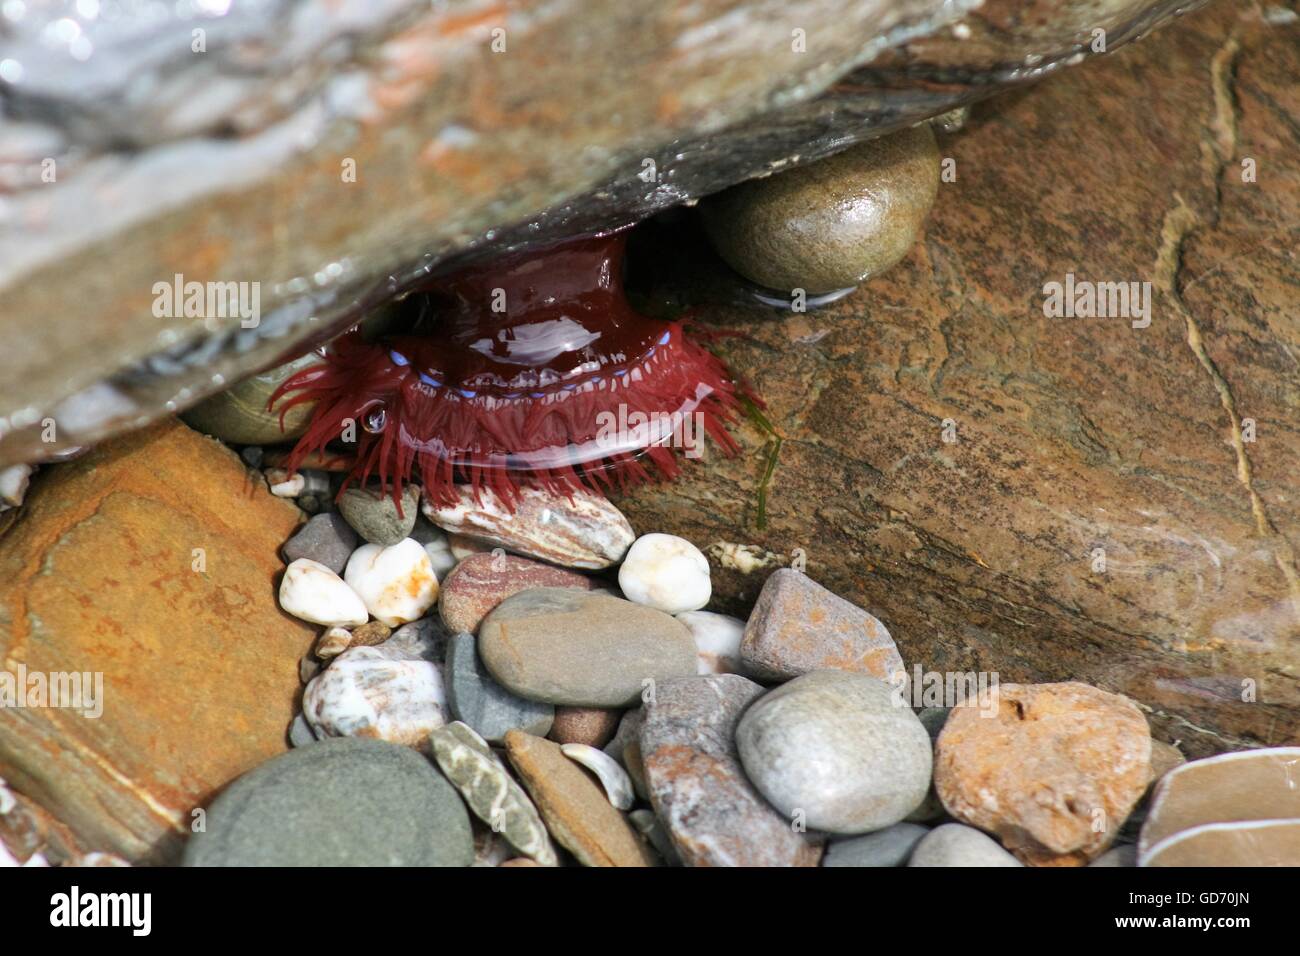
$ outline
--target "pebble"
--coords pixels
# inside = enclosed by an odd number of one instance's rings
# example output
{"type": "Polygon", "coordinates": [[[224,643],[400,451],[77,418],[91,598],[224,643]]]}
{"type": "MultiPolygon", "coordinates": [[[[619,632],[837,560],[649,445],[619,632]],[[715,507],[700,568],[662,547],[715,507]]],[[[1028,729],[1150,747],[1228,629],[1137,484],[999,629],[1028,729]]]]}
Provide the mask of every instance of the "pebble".
{"type": "Polygon", "coordinates": [[[30,477],[35,470],[33,466],[26,464],[16,464],[0,470],[0,510],[19,507],[23,503],[28,486],[30,477]]]}
{"type": "Polygon", "coordinates": [[[630,811],[628,818],[640,834],[647,839],[668,866],[682,866],[682,861],[673,844],[671,838],[653,811],[644,809],[630,811]]]}
{"type": "Polygon", "coordinates": [[[445,661],[451,637],[439,618],[430,616],[402,626],[393,631],[389,639],[378,647],[394,655],[394,659],[418,659],[441,663],[445,661]]]}
{"type": "Polygon", "coordinates": [[[446,702],[442,674],[438,665],[424,660],[394,659],[380,648],[358,647],[344,652],[306,686],[303,696],[304,716],[319,737],[372,737],[412,747],[425,747],[429,731],[446,723],[446,702]]]}
{"type": "Polygon", "coordinates": [[[292,562],[300,558],[306,558],[322,564],[338,575],[343,575],[348,559],[360,543],[358,536],[342,517],[334,513],[314,515],[282,546],[282,553],[287,562],[292,562]]]}
{"type": "Polygon", "coordinates": [[[544,866],[556,866],[558,861],[549,837],[537,811],[525,792],[512,778],[483,738],[462,722],[457,721],[431,732],[430,739],[434,757],[448,780],[458,789],[473,813],[507,841],[514,849],[544,866]]]}
{"type": "Polygon", "coordinates": [[[623,766],[632,781],[635,793],[642,799],[649,801],[650,797],[648,788],[645,781],[644,770],[640,747],[640,735],[645,713],[641,707],[623,711],[615,736],[604,748],[605,752],[623,766]]]}
{"type": "Polygon", "coordinates": [[[822,861],[822,867],[898,867],[905,866],[915,846],[931,831],[927,828],[913,823],[896,823],[880,831],[856,837],[834,840],[829,843],[822,861]]]}
{"type": "Polygon", "coordinates": [[[997,835],[1014,855],[1031,865],[1081,865],[1101,854],[1110,845],[1147,786],[1150,773],[1150,732],[1145,718],[1132,700],[1080,682],[1026,685],[1004,683],[997,686],[995,711],[986,696],[953,708],[936,741],[934,786],[947,811],[956,819],[997,835]]]}
{"type": "Polygon", "coordinates": [[[291,474],[281,469],[269,469],[265,473],[271,495],[282,498],[296,498],[307,489],[307,478],[302,472],[291,474]]]}
{"type": "Polygon", "coordinates": [[[915,847],[908,862],[908,867],[1018,867],[1023,865],[994,840],[975,828],[959,824],[945,824],[930,831],[915,847]]]}
{"type": "Polygon", "coordinates": [[[611,804],[618,810],[628,810],[633,806],[634,794],[631,781],[626,772],[615,760],[597,748],[582,744],[561,744],[561,750],[563,754],[593,772],[601,783],[611,804]]]}
{"type": "Polygon", "coordinates": [[[541,587],[553,587],[590,590],[595,586],[594,580],[580,573],[497,551],[493,553],[480,553],[466,557],[440,582],[439,613],[451,632],[476,633],[484,617],[507,597],[525,590],[541,587]]]}
{"type": "Polygon", "coordinates": [[[333,571],[321,563],[305,558],[299,558],[290,563],[283,575],[279,590],[280,607],[288,613],[303,620],[322,625],[357,626],[365,623],[369,617],[366,606],[359,595],[333,571]]]}
{"type": "Polygon", "coordinates": [[[745,775],[734,743],[740,715],[764,692],[762,687],[738,675],[693,676],[659,682],[652,700],[645,705],[639,745],[646,783],[656,814],[667,829],[680,859],[688,866],[816,866],[821,852],[765,801],[745,775]]]}
{"type": "Polygon", "coordinates": [[[453,555],[447,534],[432,524],[421,514],[417,514],[410,536],[424,547],[436,574],[440,581],[452,570],[460,559],[453,555]]]}
{"type": "Polygon", "coordinates": [[[420,489],[416,484],[406,484],[401,491],[401,514],[391,494],[383,493],[367,488],[350,487],[343,491],[337,502],[338,512],[356,532],[368,543],[385,547],[395,545],[407,538],[412,530],[419,512],[420,489]]]}
{"type": "MultiPolygon", "coordinates": [[[[923,822],[934,821],[947,815],[932,782],[925,799],[920,806],[905,818],[911,822],[923,822]]],[[[942,707],[923,707],[916,715],[926,729],[931,741],[932,750],[952,708],[942,707]]]]}
{"type": "Polygon", "coordinates": [[[350,647],[359,646],[372,646],[384,642],[392,632],[388,626],[379,621],[371,621],[351,630],[336,626],[327,629],[316,643],[314,653],[317,658],[324,660],[337,656],[350,647]]]}
{"type": "Polygon", "coordinates": [[[447,695],[452,715],[490,742],[500,743],[508,730],[516,729],[543,737],[552,729],[555,712],[554,705],[521,698],[504,689],[489,675],[479,659],[474,635],[463,632],[450,637],[447,655],[447,695]]]}
{"type": "Polygon", "coordinates": [[[266,762],[228,786],[206,810],[205,831],[191,835],[183,855],[186,866],[468,866],[473,858],[473,839],[468,815],[458,793],[426,759],[408,749],[379,741],[355,738],[314,742],[266,762]]]}
{"type": "Polygon", "coordinates": [[[563,706],[556,708],[554,722],[547,737],[561,744],[581,744],[603,748],[614,736],[624,712],[618,708],[608,708],[563,706]]]}
{"type": "Polygon", "coordinates": [[[695,674],[695,645],[686,627],[662,612],[613,597],[565,589],[543,588],[521,592],[505,600],[486,617],[480,629],[479,652],[487,668],[500,684],[522,697],[565,705],[609,707],[625,707],[637,702],[647,682],[695,674]]]}
{"type": "Polygon", "coordinates": [[[268,410],[267,403],[278,387],[293,374],[306,368],[321,364],[323,360],[314,350],[290,362],[243,380],[232,387],[199,403],[181,414],[180,418],[196,430],[234,444],[262,445],[283,442],[299,437],[306,431],[315,406],[315,402],[304,402],[285,410],[283,430],[280,423],[280,409],[268,410]]]}
{"type": "Polygon", "coordinates": [[[719,255],[738,272],[759,285],[778,290],[804,289],[808,294],[821,294],[851,286],[884,272],[903,258],[914,244],[936,196],[939,182],[939,155],[932,130],[926,124],[865,142],[824,160],[769,177],[745,182],[703,201],[700,207],[705,230],[719,255]]]}
{"type": "Polygon", "coordinates": [[[678,536],[651,532],[638,538],[627,551],[618,573],[619,586],[626,599],[672,614],[702,609],[711,598],[711,581],[708,560],[694,544],[678,536]]]}
{"type": "Polygon", "coordinates": [[[833,669],[863,673],[884,681],[904,671],[903,661],[890,634],[879,620],[793,569],[785,568],[773,572],[766,580],[748,620],[741,646],[741,656],[747,674],[763,681],[785,681],[816,670],[833,669]]]}
{"type": "Polygon", "coordinates": [[[346,628],[338,626],[331,626],[325,630],[315,644],[313,651],[315,657],[323,661],[336,656],[351,647],[352,633],[346,628]]]}
{"type": "Polygon", "coordinates": [[[313,742],[318,739],[303,714],[299,713],[295,717],[290,726],[288,738],[291,746],[297,748],[313,742]]]}
{"type": "Polygon", "coordinates": [[[653,853],[619,811],[612,806],[602,788],[577,765],[563,755],[558,745],[539,737],[512,730],[505,737],[507,756],[532,798],[554,839],[571,852],[585,866],[654,866],[656,861],[653,853]]]}
{"type": "Polygon", "coordinates": [[[740,646],[744,634],[745,622],[730,616],[713,612],[697,610],[678,613],[675,618],[689,628],[697,648],[697,671],[700,675],[728,673],[740,673],[742,669],[740,646]]]}
{"type": "Polygon", "coordinates": [[[1151,781],[1153,785],[1168,772],[1186,763],[1186,758],[1176,747],[1153,738],[1151,744],[1151,781]]]}
{"type": "Polygon", "coordinates": [[[386,547],[374,544],[363,545],[353,553],[345,570],[344,580],[360,597],[371,615],[392,628],[419,619],[434,605],[438,595],[438,583],[426,551],[413,539],[404,539],[397,544],[386,547]]]}
{"type": "Polygon", "coordinates": [[[635,538],[634,532],[623,514],[603,497],[579,490],[567,496],[533,488],[522,489],[512,509],[490,491],[483,491],[481,501],[476,500],[472,489],[462,486],[459,490],[460,500],[452,505],[438,507],[426,497],[421,508],[431,522],[449,532],[470,536],[521,554],[562,566],[597,570],[609,567],[620,562],[635,538]]]}
{"type": "Polygon", "coordinates": [[[747,775],[768,800],[789,819],[803,820],[808,828],[835,833],[864,833],[898,823],[921,804],[929,787],[932,757],[929,733],[910,709],[898,706],[891,686],[863,674],[829,670],[809,673],[767,693],[749,708],[737,727],[737,747],[747,775]]]}
{"type": "Polygon", "coordinates": [[[1139,866],[1196,865],[1300,865],[1300,839],[1285,825],[1300,826],[1300,747],[1280,747],[1233,752],[1183,764],[1167,772],[1155,787],[1138,842],[1139,866]],[[1279,827],[1259,826],[1264,821],[1280,821],[1279,827]]]}
{"type": "Polygon", "coordinates": [[[1155,845],[1141,859],[1141,867],[1196,867],[1217,869],[1244,867],[1300,867],[1300,819],[1288,819],[1206,824],[1181,831],[1155,845]]]}
{"type": "Polygon", "coordinates": [[[1115,846],[1103,853],[1090,863],[1089,867],[1101,867],[1105,868],[1122,867],[1135,867],[1137,863],[1137,847],[1131,843],[1115,846]]]}

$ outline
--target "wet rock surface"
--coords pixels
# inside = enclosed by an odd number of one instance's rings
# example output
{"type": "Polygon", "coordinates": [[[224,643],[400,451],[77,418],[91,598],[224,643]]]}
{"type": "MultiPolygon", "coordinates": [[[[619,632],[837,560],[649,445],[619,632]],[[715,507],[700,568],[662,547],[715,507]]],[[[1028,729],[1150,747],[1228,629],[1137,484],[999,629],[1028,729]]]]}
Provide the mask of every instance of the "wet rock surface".
{"type": "Polygon", "coordinates": [[[938,0],[819,0],[793,17],[782,3],[720,0],[643,9],[616,3],[562,1],[537,18],[479,5],[468,11],[414,3],[357,4],[335,18],[300,0],[286,11],[268,0],[243,0],[220,18],[176,8],[137,21],[90,17],[78,25],[84,61],[70,56],[69,39],[50,45],[48,28],[62,13],[33,7],[11,19],[0,53],[22,70],[5,76],[6,183],[17,228],[0,233],[0,293],[6,315],[29,316],[34,334],[0,356],[0,413],[3,460],[46,455],[36,424],[48,413],[61,420],[60,444],[86,441],[204,395],[287,356],[417,279],[448,254],[486,244],[551,239],[633,220],[764,172],[812,159],[1086,57],[1092,28],[1108,29],[1110,49],[1195,0],[1035,0],[1031,17],[1007,0],[984,4],[938,0]],[[180,281],[258,283],[258,317],[187,314],[179,305],[160,329],[155,284],[180,281]],[[257,42],[282,17],[322,25],[291,45],[257,42]],[[205,31],[205,56],[190,53],[196,24],[205,31]],[[41,177],[52,159],[57,178],[41,177]]]}
{"type": "Polygon", "coordinates": [[[277,550],[302,519],[298,511],[251,480],[234,452],[174,421],[112,442],[78,460],[40,473],[15,527],[0,539],[0,660],[5,671],[102,673],[102,714],[92,719],[49,707],[0,708],[0,777],[51,810],[90,848],[112,851],[131,861],[174,862],[196,803],[237,775],[287,749],[285,730],[293,716],[297,663],[312,642],[315,630],[276,608],[277,550]]]}
{"type": "Polygon", "coordinates": [[[942,182],[921,243],[895,268],[834,305],[800,315],[716,302],[701,308],[701,318],[746,333],[717,347],[767,401],[766,415],[784,439],[766,503],[767,528],[756,528],[758,490],[770,445],[767,434],[746,426],[742,456],[688,469],[671,488],[646,488],[616,500],[633,524],[687,537],[711,556],[715,610],[744,612],[773,568],[804,556],[809,575],[855,605],[871,609],[896,637],[906,664],[940,672],[998,671],[1003,681],[1084,680],[1136,700],[1161,738],[1180,741],[1187,756],[1300,741],[1300,604],[1296,552],[1300,502],[1292,492],[1300,435],[1292,425],[1300,394],[1294,356],[1296,264],[1290,256],[1300,181],[1300,131],[1277,115],[1297,111],[1295,25],[1270,25],[1249,9],[1218,3],[1086,67],[1054,76],[1026,95],[977,105],[964,132],[940,138],[940,154],[955,160],[956,182],[942,182]],[[1068,275],[1095,282],[1151,282],[1150,326],[1134,329],[1136,318],[1047,318],[1043,287],[1068,275]],[[1247,158],[1260,170],[1255,182],[1242,182],[1247,158]],[[1246,417],[1256,423],[1255,441],[1241,437],[1246,417]]]}

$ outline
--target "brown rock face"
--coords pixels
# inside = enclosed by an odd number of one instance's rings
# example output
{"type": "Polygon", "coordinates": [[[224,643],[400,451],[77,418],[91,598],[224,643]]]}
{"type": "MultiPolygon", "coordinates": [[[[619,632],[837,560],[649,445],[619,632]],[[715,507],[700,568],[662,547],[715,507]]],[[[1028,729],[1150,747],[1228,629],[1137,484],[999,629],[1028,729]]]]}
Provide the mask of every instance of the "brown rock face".
{"type": "Polygon", "coordinates": [[[1080,683],[1033,685],[1001,684],[993,695],[953,708],[935,745],[934,786],[945,808],[957,819],[998,835],[1008,850],[1030,865],[1080,865],[1104,852],[1147,787],[1150,773],[1150,738],[1146,720],[1131,701],[1080,683]]]}
{"type": "Polygon", "coordinates": [[[113,851],[132,861],[171,861],[190,824],[189,811],[224,783],[286,748],[285,729],[294,713],[298,660],[311,642],[314,629],[279,612],[275,599],[275,575],[283,568],[275,551],[301,520],[298,510],[251,481],[234,453],[178,423],[172,422],[120,439],[74,462],[42,471],[16,524],[0,541],[0,673],[102,673],[102,715],[96,719],[58,708],[0,708],[0,776],[61,818],[88,848],[113,851]]]}
{"type": "Polygon", "coordinates": [[[758,530],[755,511],[769,438],[755,429],[741,430],[747,453],[730,460],[714,455],[670,488],[645,488],[617,502],[635,526],[683,535],[712,556],[715,603],[738,612],[755,599],[767,573],[802,549],[810,576],[884,621],[908,665],[940,672],[997,671],[1005,682],[1084,680],[1139,701],[1161,739],[1180,739],[1187,755],[1300,742],[1300,575],[1296,555],[1300,510],[1294,482],[1300,458],[1297,290],[1300,265],[1292,254],[1300,211],[1300,127],[1279,117],[1300,112],[1300,49],[1293,26],[1271,26],[1241,4],[1214,4],[1126,49],[1049,79],[1026,93],[979,106],[964,132],[939,140],[957,179],[943,182],[922,242],[893,270],[830,307],[800,315],[720,303],[700,307],[700,318],[747,332],[718,348],[768,402],[767,416],[784,440],[767,500],[768,528],[758,530]],[[1043,287],[1068,275],[1093,282],[1151,282],[1150,326],[1138,318],[1047,318],[1043,287]],[[734,561],[736,544],[753,546],[752,562],[734,561]]]}

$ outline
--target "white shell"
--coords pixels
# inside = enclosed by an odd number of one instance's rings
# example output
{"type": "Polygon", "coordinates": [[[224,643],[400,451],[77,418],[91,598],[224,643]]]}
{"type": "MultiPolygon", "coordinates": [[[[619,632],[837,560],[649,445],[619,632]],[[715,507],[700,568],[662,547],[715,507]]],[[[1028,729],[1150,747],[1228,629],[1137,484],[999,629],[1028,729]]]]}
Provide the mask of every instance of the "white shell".
{"type": "Polygon", "coordinates": [[[367,622],[369,616],[365,604],[355,591],[328,567],[311,559],[300,558],[290,563],[283,576],[279,590],[279,601],[283,610],[303,620],[324,625],[358,626],[367,622]]]}
{"type": "Polygon", "coordinates": [[[711,581],[708,560],[695,545],[678,536],[651,532],[638,538],[629,549],[619,571],[619,585],[626,599],[672,614],[700,609],[707,604],[711,596],[711,581]]]}
{"type": "Polygon", "coordinates": [[[634,797],[631,780],[625,770],[612,758],[601,750],[584,744],[565,744],[560,747],[563,754],[593,772],[601,782],[612,805],[619,810],[628,810],[633,804],[634,797]]]}
{"type": "Polygon", "coordinates": [[[413,539],[407,538],[389,547],[372,544],[363,545],[351,555],[344,573],[344,580],[360,597],[371,614],[379,621],[393,627],[420,619],[436,601],[438,596],[438,581],[428,555],[423,547],[413,539]]]}

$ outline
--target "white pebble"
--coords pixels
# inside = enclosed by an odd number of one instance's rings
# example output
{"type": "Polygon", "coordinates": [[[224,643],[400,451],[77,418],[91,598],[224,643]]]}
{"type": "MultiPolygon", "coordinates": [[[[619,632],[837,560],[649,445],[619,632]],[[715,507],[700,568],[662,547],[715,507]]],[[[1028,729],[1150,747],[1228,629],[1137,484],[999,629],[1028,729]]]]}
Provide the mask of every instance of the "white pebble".
{"type": "Polygon", "coordinates": [[[686,625],[695,641],[697,648],[697,671],[699,675],[734,673],[741,673],[740,647],[745,628],[745,622],[727,615],[705,611],[687,611],[676,615],[677,620],[686,625]]]}
{"type": "Polygon", "coordinates": [[[677,536],[652,532],[638,538],[628,551],[619,572],[619,585],[626,599],[673,614],[703,608],[712,596],[709,564],[702,552],[691,543],[677,536]]]}
{"type": "Polygon", "coordinates": [[[8,507],[15,507],[22,504],[29,483],[29,479],[34,470],[33,465],[19,464],[0,470],[0,511],[8,507]]]}
{"type": "Polygon", "coordinates": [[[338,656],[328,668],[308,684],[303,694],[303,715],[318,736],[367,736],[409,746],[425,747],[429,731],[444,725],[447,708],[443,675],[437,664],[428,661],[406,659],[394,660],[376,648],[360,647],[351,649],[338,656]]]}
{"type": "Polygon", "coordinates": [[[365,604],[355,591],[330,569],[321,563],[305,558],[299,558],[292,562],[285,571],[279,590],[279,601],[283,610],[303,620],[323,625],[358,626],[367,622],[368,616],[365,604]]]}
{"type": "Polygon", "coordinates": [[[286,472],[280,469],[272,469],[266,473],[270,491],[275,496],[285,498],[298,498],[306,488],[306,479],[302,473],[297,473],[291,476],[286,472]]]}
{"type": "Polygon", "coordinates": [[[584,744],[565,744],[560,747],[563,754],[593,772],[600,781],[612,805],[619,810],[629,810],[633,804],[633,790],[630,778],[625,770],[612,758],[602,750],[584,744]]]}
{"type": "Polygon", "coordinates": [[[439,529],[437,534],[430,537],[428,541],[424,542],[423,546],[429,558],[435,574],[440,580],[453,569],[460,559],[454,553],[446,534],[439,529]]]}
{"type": "Polygon", "coordinates": [[[439,587],[430,559],[424,548],[415,540],[407,538],[389,547],[372,544],[363,545],[352,554],[345,569],[344,580],[361,598],[369,612],[379,621],[393,627],[420,619],[437,600],[439,587]]]}

